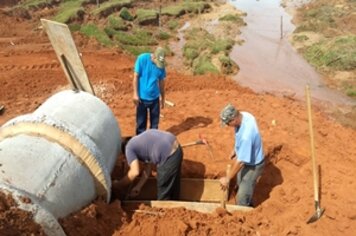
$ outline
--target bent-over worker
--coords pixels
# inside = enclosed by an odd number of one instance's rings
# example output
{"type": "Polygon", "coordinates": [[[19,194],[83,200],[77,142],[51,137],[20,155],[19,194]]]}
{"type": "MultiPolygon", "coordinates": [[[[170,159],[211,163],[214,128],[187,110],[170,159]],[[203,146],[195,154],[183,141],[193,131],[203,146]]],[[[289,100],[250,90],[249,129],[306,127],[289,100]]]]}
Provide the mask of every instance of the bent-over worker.
{"type": "Polygon", "coordinates": [[[230,180],[237,174],[237,182],[238,186],[237,199],[237,205],[252,206],[252,198],[257,180],[262,174],[264,167],[264,157],[262,140],[255,117],[251,114],[243,111],[238,111],[233,105],[229,104],[220,112],[220,117],[222,124],[234,128],[235,134],[235,143],[233,151],[230,155],[230,159],[237,158],[232,167],[229,176],[219,178],[223,189],[227,188],[230,180]]]}
{"type": "Polygon", "coordinates": [[[117,184],[118,187],[126,186],[132,183],[140,174],[140,162],[144,164],[144,165],[141,177],[135,186],[131,190],[129,196],[134,197],[138,195],[151,173],[152,167],[151,165],[157,165],[157,200],[178,200],[180,192],[180,176],[183,153],[182,149],[174,135],[168,132],[155,129],[149,129],[138,135],[127,139],[122,142],[122,151],[125,155],[129,168],[128,172],[117,184]]]}

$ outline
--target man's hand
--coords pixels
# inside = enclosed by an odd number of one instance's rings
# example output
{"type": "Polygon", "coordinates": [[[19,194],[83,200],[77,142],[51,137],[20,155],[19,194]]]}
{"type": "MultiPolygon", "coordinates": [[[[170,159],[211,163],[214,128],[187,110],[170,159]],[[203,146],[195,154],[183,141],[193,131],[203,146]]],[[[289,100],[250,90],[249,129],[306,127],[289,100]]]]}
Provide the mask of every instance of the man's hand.
{"type": "Polygon", "coordinates": [[[133,190],[131,190],[129,195],[130,197],[134,197],[138,196],[141,190],[139,187],[135,186],[135,187],[131,189],[133,190]]]}
{"type": "Polygon", "coordinates": [[[234,159],[236,156],[236,152],[234,150],[230,153],[229,158],[230,160],[234,159]]]}
{"type": "Polygon", "coordinates": [[[133,98],[133,102],[135,106],[138,106],[139,102],[139,97],[136,95],[134,95],[133,98]]]}
{"type": "Polygon", "coordinates": [[[226,191],[227,187],[228,189],[229,181],[227,177],[221,177],[219,181],[220,181],[221,187],[222,190],[225,191],[226,191]]]}

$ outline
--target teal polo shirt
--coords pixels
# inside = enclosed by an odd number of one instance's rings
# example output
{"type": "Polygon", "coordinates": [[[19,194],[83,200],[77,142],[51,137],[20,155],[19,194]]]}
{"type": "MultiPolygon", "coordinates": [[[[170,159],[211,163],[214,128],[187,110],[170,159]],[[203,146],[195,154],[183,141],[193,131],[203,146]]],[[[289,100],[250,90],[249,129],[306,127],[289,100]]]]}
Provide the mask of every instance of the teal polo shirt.
{"type": "Polygon", "coordinates": [[[160,68],[155,65],[151,58],[151,53],[144,53],[139,55],[135,63],[134,71],[138,74],[138,94],[140,99],[151,101],[156,99],[160,97],[159,81],[164,80],[166,76],[166,72],[165,68],[160,68]]]}

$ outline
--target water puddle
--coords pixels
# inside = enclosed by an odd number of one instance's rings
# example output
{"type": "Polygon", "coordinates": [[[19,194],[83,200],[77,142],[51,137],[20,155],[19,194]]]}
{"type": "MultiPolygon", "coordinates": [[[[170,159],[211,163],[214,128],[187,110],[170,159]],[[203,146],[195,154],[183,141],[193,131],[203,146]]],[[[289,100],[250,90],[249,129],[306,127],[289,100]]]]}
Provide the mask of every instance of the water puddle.
{"type": "Polygon", "coordinates": [[[185,23],[179,30],[178,28],[177,36],[177,40],[175,41],[171,41],[169,45],[169,47],[174,54],[174,57],[171,57],[169,64],[174,65],[174,67],[177,71],[181,71],[181,72],[185,70],[184,68],[185,68],[183,61],[184,61],[183,54],[183,48],[186,42],[185,38],[184,37],[184,31],[190,27],[191,26],[190,22],[185,22],[185,23]]]}
{"type": "Polygon", "coordinates": [[[318,73],[296,51],[288,41],[288,37],[296,27],[291,22],[292,17],[280,5],[280,0],[232,0],[228,2],[233,5],[238,9],[248,13],[244,19],[248,26],[241,28],[242,33],[240,37],[246,41],[241,46],[236,45],[229,56],[240,66],[240,71],[234,78],[237,82],[243,86],[249,87],[258,92],[267,92],[285,94],[291,95],[299,99],[304,99],[305,84],[309,84],[312,92],[312,97],[323,103],[330,103],[336,105],[356,105],[356,101],[336,91],[332,90],[327,87],[318,73]]]}

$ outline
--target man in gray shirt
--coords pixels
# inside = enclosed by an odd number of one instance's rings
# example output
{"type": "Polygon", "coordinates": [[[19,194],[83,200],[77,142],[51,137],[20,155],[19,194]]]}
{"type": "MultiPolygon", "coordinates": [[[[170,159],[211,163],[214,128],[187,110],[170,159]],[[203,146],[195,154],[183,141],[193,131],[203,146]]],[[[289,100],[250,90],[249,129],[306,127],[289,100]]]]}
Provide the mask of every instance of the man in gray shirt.
{"type": "Polygon", "coordinates": [[[122,151],[125,155],[127,161],[130,168],[128,172],[123,178],[119,180],[116,186],[120,188],[130,184],[140,175],[140,162],[144,164],[144,166],[141,177],[137,184],[130,191],[129,196],[134,197],[138,195],[151,173],[151,169],[152,165],[157,166],[157,200],[178,200],[180,192],[180,174],[183,155],[182,149],[174,135],[168,132],[155,129],[149,129],[134,137],[123,140],[122,145],[122,151]]]}

